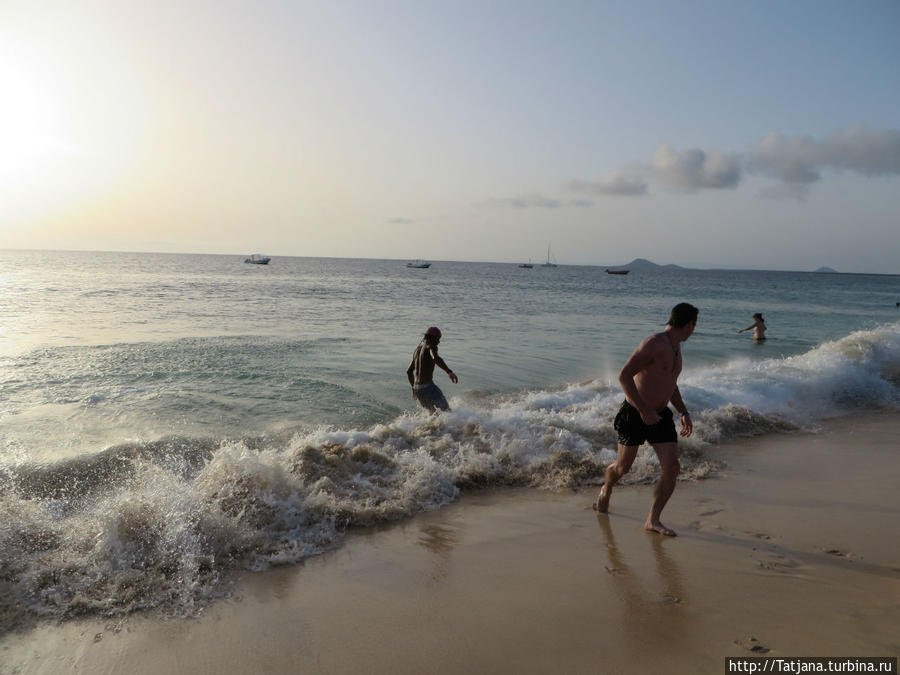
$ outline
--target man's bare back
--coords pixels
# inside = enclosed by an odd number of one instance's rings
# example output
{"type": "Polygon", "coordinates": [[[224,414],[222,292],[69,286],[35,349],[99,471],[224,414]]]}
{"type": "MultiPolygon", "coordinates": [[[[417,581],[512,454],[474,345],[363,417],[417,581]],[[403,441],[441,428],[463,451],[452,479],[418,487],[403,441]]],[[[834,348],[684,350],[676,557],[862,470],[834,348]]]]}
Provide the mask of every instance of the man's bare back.
{"type": "Polygon", "coordinates": [[[458,383],[458,378],[438,354],[438,347],[441,337],[441,331],[436,327],[430,327],[423,336],[423,341],[419,344],[414,352],[412,360],[407,370],[408,379],[413,391],[413,398],[421,403],[427,409],[432,412],[437,408],[444,410],[450,410],[443,393],[433,382],[433,375],[435,366],[439,367],[447,372],[451,382],[458,383]]]}
{"type": "Polygon", "coordinates": [[[415,372],[414,384],[424,384],[432,381],[435,366],[438,361],[443,369],[448,370],[448,369],[437,352],[437,346],[428,344],[423,342],[416,348],[411,365],[415,372]]]}

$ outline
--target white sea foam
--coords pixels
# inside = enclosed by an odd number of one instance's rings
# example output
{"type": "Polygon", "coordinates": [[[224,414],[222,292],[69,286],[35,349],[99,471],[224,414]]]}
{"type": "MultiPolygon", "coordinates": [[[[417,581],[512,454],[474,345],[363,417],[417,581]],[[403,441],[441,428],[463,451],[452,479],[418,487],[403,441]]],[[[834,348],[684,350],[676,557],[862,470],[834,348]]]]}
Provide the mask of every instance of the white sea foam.
{"type": "Polygon", "coordinates": [[[757,414],[801,425],[863,409],[892,409],[900,405],[898,394],[900,359],[900,324],[894,324],[874,330],[856,332],[837,341],[825,343],[806,353],[797,356],[753,362],[741,361],[722,366],[692,371],[683,378],[680,388],[686,399],[709,410],[723,409],[730,405],[744,408],[757,414]]]}
{"type": "MultiPolygon", "coordinates": [[[[453,398],[453,412],[432,417],[422,412],[408,413],[365,429],[320,428],[296,434],[286,441],[225,442],[180,438],[120,446],[87,457],[34,467],[8,455],[0,470],[0,621],[7,625],[39,616],[67,617],[83,613],[118,615],[150,607],[177,613],[196,613],[219,591],[221,571],[231,568],[259,569],[298,561],[334,546],[348,527],[367,526],[438,508],[458,498],[461,490],[493,485],[527,485],[551,488],[596,484],[617,453],[613,421],[623,394],[608,381],[595,382],[501,397],[453,398]]],[[[759,361],[734,361],[726,365],[685,371],[680,388],[694,415],[695,435],[682,443],[685,478],[704,477],[713,468],[703,452],[708,445],[746,436],[814,427],[819,420],[862,410],[900,408],[900,325],[894,324],[829,342],[799,356],[759,361]]],[[[645,446],[628,480],[641,481],[657,474],[656,456],[645,446]]]]}

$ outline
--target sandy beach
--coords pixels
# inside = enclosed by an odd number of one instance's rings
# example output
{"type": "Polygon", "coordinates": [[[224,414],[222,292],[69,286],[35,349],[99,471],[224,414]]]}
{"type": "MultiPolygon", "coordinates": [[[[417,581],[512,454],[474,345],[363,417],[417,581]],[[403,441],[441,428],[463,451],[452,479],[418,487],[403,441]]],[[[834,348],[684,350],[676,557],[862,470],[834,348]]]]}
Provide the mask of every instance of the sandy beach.
{"type": "Polygon", "coordinates": [[[41,624],[0,638],[1,675],[62,672],[158,674],[299,673],[598,673],[723,673],[727,656],[897,656],[900,652],[900,499],[896,493],[898,419],[887,414],[829,422],[820,433],[767,436],[709,450],[710,457],[726,465],[713,479],[680,483],[662,519],[680,534],[674,539],[646,533],[641,528],[650,500],[650,485],[617,488],[608,516],[591,511],[595,490],[558,493],[522,489],[469,493],[445,509],[390,526],[350,533],[339,548],[297,566],[235,576],[231,596],[209,607],[199,618],[163,620],[154,615],[41,624]]]}

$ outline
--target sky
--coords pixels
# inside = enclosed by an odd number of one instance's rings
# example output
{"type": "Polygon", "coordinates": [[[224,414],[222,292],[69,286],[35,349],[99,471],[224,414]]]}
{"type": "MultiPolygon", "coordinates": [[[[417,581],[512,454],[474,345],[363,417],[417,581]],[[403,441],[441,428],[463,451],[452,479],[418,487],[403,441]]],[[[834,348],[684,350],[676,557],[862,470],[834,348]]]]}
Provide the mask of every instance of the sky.
{"type": "Polygon", "coordinates": [[[552,257],[561,264],[621,265],[637,257],[690,267],[807,270],[828,266],[842,272],[900,273],[900,3],[895,0],[602,1],[530,0],[114,1],[23,2],[3,0],[0,4],[0,248],[103,250],[521,262],[552,257]]]}

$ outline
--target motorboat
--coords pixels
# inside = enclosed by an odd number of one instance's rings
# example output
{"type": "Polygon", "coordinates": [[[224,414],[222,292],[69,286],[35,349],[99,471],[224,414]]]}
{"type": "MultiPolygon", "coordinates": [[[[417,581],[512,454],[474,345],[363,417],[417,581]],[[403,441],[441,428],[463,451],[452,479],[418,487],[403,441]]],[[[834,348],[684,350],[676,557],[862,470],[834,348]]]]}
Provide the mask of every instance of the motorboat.
{"type": "Polygon", "coordinates": [[[263,256],[260,254],[253,254],[244,260],[244,262],[249,264],[266,265],[270,262],[271,258],[267,256],[263,256]]]}
{"type": "Polygon", "coordinates": [[[408,262],[407,261],[406,268],[423,269],[427,269],[431,267],[432,262],[426,262],[419,260],[408,262]]]}
{"type": "Polygon", "coordinates": [[[626,269],[619,270],[615,270],[605,269],[606,274],[615,275],[626,275],[628,274],[630,270],[626,269]]]}

